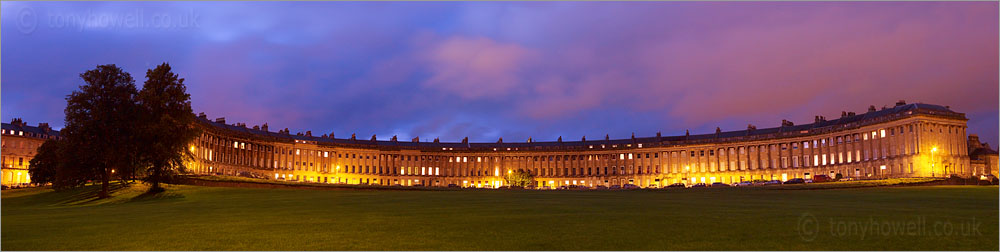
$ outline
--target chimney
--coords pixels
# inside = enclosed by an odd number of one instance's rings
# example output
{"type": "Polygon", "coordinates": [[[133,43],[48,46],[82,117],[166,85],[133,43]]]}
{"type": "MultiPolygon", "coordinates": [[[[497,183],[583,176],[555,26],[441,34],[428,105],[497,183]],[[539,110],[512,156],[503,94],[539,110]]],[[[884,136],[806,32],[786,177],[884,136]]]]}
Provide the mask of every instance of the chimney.
{"type": "Polygon", "coordinates": [[[685,137],[691,136],[690,135],[689,130],[686,130],[685,137]]]}
{"type": "Polygon", "coordinates": [[[608,134],[606,134],[605,139],[607,141],[611,140],[610,139],[608,134]]]}
{"type": "Polygon", "coordinates": [[[350,140],[355,141],[356,139],[356,134],[354,133],[352,133],[350,140]]]}
{"type": "Polygon", "coordinates": [[[529,137],[527,141],[528,143],[532,143],[533,141],[531,137],[529,137]]]}
{"type": "Polygon", "coordinates": [[[225,123],[225,118],[223,117],[218,117],[220,118],[216,118],[215,121],[216,123],[220,123],[225,124],[226,122],[225,123]]]}
{"type": "Polygon", "coordinates": [[[419,136],[413,138],[412,137],[411,142],[415,143],[419,142],[419,136]]]}
{"type": "Polygon", "coordinates": [[[48,133],[52,130],[51,129],[48,124],[49,123],[39,123],[38,126],[43,132],[48,133]]]}
{"type": "Polygon", "coordinates": [[[634,132],[632,132],[631,137],[631,138],[634,142],[635,138],[636,140],[634,132]]]}
{"type": "Polygon", "coordinates": [[[11,122],[12,125],[24,127],[23,122],[21,118],[13,118],[11,122]]]}
{"type": "Polygon", "coordinates": [[[557,140],[560,144],[562,142],[562,138],[560,135],[557,140]]]}
{"type": "Polygon", "coordinates": [[[269,124],[265,123],[261,126],[261,130],[264,131],[268,131],[268,125],[269,124]]]}
{"type": "Polygon", "coordinates": [[[848,116],[854,116],[857,114],[854,112],[848,112],[848,116]]]}
{"type": "Polygon", "coordinates": [[[254,130],[260,130],[260,127],[256,125],[255,125],[251,128],[254,130]]]}
{"type": "Polygon", "coordinates": [[[792,121],[784,120],[783,118],[782,123],[782,125],[780,126],[785,127],[789,127],[794,126],[794,123],[792,121]]]}
{"type": "Polygon", "coordinates": [[[906,105],[906,104],[905,100],[900,100],[896,102],[895,106],[899,106],[906,105]]]}
{"type": "Polygon", "coordinates": [[[721,134],[721,128],[719,127],[716,128],[716,133],[717,135],[721,134]]]}
{"type": "Polygon", "coordinates": [[[290,134],[290,132],[288,128],[284,128],[282,132],[278,132],[280,133],[287,134],[285,135],[290,134]]]}
{"type": "Polygon", "coordinates": [[[311,131],[306,131],[306,134],[304,135],[311,137],[312,137],[311,131]]]}
{"type": "Polygon", "coordinates": [[[499,139],[497,143],[503,143],[503,141],[502,137],[499,137],[499,139]]]}
{"type": "Polygon", "coordinates": [[[391,141],[393,142],[397,142],[397,137],[395,134],[393,137],[392,135],[391,141]]]}
{"type": "Polygon", "coordinates": [[[870,105],[868,109],[868,112],[874,112],[876,111],[876,107],[874,105],[870,105]]]}
{"type": "Polygon", "coordinates": [[[435,143],[440,143],[439,137],[438,139],[437,137],[432,141],[435,143]]]}
{"type": "Polygon", "coordinates": [[[198,117],[202,119],[206,119],[207,121],[207,116],[204,112],[200,112],[198,115],[198,117]]]}
{"type": "Polygon", "coordinates": [[[295,135],[299,136],[303,136],[303,133],[301,132],[297,132],[297,134],[295,135]]]}
{"type": "Polygon", "coordinates": [[[661,132],[658,131],[656,134],[656,136],[658,139],[661,138],[661,132]]]}
{"type": "Polygon", "coordinates": [[[377,141],[376,136],[376,134],[373,134],[372,138],[371,136],[371,141],[374,142],[376,142],[377,141]]]}
{"type": "Polygon", "coordinates": [[[841,118],[847,117],[847,113],[846,111],[842,111],[841,118]]]}
{"type": "Polygon", "coordinates": [[[582,142],[586,142],[586,138],[584,135],[581,139],[582,142]]]}
{"type": "Polygon", "coordinates": [[[469,142],[468,137],[464,137],[464,139],[462,141],[463,144],[468,144],[469,142]]]}
{"type": "Polygon", "coordinates": [[[332,130],[331,133],[329,135],[330,138],[333,139],[335,138],[334,133],[332,130]]]}

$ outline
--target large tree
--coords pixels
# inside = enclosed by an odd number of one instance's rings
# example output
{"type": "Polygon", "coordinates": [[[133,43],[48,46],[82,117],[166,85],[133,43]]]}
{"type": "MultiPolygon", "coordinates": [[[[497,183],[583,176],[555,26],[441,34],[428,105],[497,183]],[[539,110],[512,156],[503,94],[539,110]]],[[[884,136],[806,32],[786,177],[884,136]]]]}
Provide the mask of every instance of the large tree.
{"type": "Polygon", "coordinates": [[[141,142],[140,155],[145,163],[149,164],[146,179],[151,185],[150,192],[159,192],[164,190],[160,186],[160,182],[170,178],[176,171],[185,169],[185,161],[194,157],[189,150],[189,145],[200,133],[194,125],[195,121],[190,102],[190,96],[186,91],[183,78],[172,72],[169,64],[164,63],[146,72],[147,79],[138,95],[138,103],[142,111],[140,120],[141,142]]]}
{"type": "Polygon", "coordinates": [[[520,169],[517,170],[509,171],[507,175],[504,176],[506,183],[511,186],[518,187],[529,187],[534,185],[534,176],[530,172],[520,169]]]}
{"type": "Polygon", "coordinates": [[[28,171],[31,177],[32,183],[41,184],[51,183],[55,182],[56,173],[62,163],[62,159],[60,156],[60,141],[49,139],[39,146],[35,155],[29,162],[29,167],[28,171]]]}
{"type": "Polygon", "coordinates": [[[80,169],[80,176],[92,175],[102,182],[102,189],[98,196],[104,198],[109,197],[109,184],[116,169],[120,173],[130,173],[135,170],[134,146],[136,135],[133,124],[137,122],[138,109],[135,101],[137,90],[131,75],[115,65],[101,65],[80,75],[85,83],[67,97],[67,105],[65,111],[65,127],[61,133],[67,142],[67,148],[72,148],[77,155],[82,155],[88,165],[76,167],[80,169]]]}

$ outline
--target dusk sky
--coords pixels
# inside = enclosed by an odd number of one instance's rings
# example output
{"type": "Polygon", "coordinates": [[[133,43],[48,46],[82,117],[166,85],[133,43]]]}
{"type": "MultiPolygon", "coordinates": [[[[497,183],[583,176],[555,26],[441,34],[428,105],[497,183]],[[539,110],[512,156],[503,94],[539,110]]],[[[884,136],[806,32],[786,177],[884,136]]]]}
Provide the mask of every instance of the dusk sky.
{"type": "Polygon", "coordinates": [[[19,116],[33,126],[42,121],[62,129],[65,97],[83,83],[78,74],[102,64],[116,64],[132,74],[140,88],[146,70],[167,61],[186,82],[195,112],[204,112],[211,118],[226,117],[228,123],[269,124],[272,131],[287,128],[293,133],[311,130],[315,136],[334,131],[339,139],[357,133],[359,139],[419,136],[423,140],[459,141],[467,135],[471,141],[494,142],[499,136],[510,142],[554,140],[561,135],[565,140],[596,139],[636,136],[712,133],[717,126],[724,130],[742,130],[750,123],[762,128],[779,126],[783,118],[799,124],[812,123],[815,114],[837,119],[842,111],[865,112],[869,105],[891,106],[898,100],[945,105],[968,116],[969,133],[978,134],[996,148],[998,140],[998,74],[998,22],[998,2],[842,2],[838,3],[794,2],[747,3],[743,2],[493,3],[434,2],[384,3],[308,2],[215,3],[211,2],[32,2],[1,2],[2,121],[19,116]]]}

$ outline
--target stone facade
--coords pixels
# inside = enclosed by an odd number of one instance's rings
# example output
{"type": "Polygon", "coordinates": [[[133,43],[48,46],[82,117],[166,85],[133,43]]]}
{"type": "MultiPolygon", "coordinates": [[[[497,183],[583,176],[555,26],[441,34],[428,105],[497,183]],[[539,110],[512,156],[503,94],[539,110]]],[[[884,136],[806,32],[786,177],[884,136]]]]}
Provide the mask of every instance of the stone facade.
{"type": "Polygon", "coordinates": [[[24,185],[31,182],[30,176],[28,172],[29,161],[34,157],[37,148],[47,139],[59,139],[58,131],[52,130],[47,123],[39,123],[38,127],[29,126],[20,119],[15,117],[10,124],[2,123],[2,134],[0,134],[0,141],[2,141],[2,148],[0,152],[0,160],[2,160],[2,167],[0,167],[0,184],[5,186],[24,185]]]}
{"type": "Polygon", "coordinates": [[[980,142],[978,136],[974,134],[970,134],[968,140],[968,147],[970,158],[970,164],[972,168],[972,172],[974,176],[992,175],[994,178],[998,177],[998,152],[994,150],[987,144],[980,142]]]}
{"type": "Polygon", "coordinates": [[[197,158],[189,164],[194,173],[265,177],[271,179],[324,183],[441,186],[452,184],[465,187],[503,187],[503,174],[520,169],[534,174],[538,188],[568,185],[603,186],[634,184],[643,187],[659,187],[674,183],[731,183],[750,180],[783,180],[823,175],[860,179],[907,177],[946,177],[953,174],[968,177],[982,172],[971,167],[966,135],[966,116],[944,106],[898,102],[895,107],[878,109],[870,107],[868,112],[861,114],[843,112],[841,118],[830,120],[817,116],[814,123],[799,126],[785,120],[780,127],[761,129],[751,126],[744,130],[695,135],[642,137],[638,138],[570,141],[539,142],[532,141],[513,143],[500,140],[495,143],[443,142],[398,141],[395,137],[387,141],[372,139],[336,138],[332,135],[290,134],[287,129],[271,133],[266,125],[249,128],[243,124],[226,124],[223,117],[212,121],[200,114],[199,121],[206,131],[190,148],[197,158]]]}

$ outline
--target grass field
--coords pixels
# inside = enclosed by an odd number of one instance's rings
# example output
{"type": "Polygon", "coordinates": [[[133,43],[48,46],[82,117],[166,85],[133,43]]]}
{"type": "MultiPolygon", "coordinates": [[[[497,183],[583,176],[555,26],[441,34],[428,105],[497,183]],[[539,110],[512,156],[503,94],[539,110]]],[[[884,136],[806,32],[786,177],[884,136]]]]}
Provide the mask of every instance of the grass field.
{"type": "Polygon", "coordinates": [[[114,198],[98,201],[88,198],[94,187],[56,193],[47,189],[23,189],[2,191],[2,229],[1,250],[994,250],[998,250],[998,187],[994,186],[885,187],[825,190],[742,190],[738,188],[627,191],[513,191],[491,190],[450,191],[387,191],[256,189],[188,186],[169,186],[168,192],[154,197],[140,195],[145,186],[137,185],[116,190],[114,198]]]}

